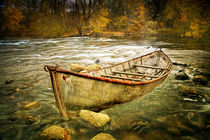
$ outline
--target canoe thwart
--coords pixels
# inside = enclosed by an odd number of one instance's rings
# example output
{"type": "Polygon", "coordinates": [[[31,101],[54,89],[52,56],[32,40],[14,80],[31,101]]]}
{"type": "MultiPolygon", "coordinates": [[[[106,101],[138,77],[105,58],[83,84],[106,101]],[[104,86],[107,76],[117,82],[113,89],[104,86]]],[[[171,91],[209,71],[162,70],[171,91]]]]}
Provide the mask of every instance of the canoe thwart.
{"type": "Polygon", "coordinates": [[[145,77],[158,78],[160,76],[149,75],[136,73],[130,73],[126,72],[114,71],[113,74],[122,74],[129,75],[140,76],[145,77]]]}
{"type": "Polygon", "coordinates": [[[101,77],[113,78],[118,79],[129,80],[133,81],[142,82],[142,80],[133,78],[123,77],[118,76],[106,75],[101,75],[101,77]]]}
{"type": "Polygon", "coordinates": [[[134,64],[133,67],[140,67],[144,68],[155,69],[168,70],[167,68],[160,67],[156,67],[150,66],[140,65],[134,64]]]}

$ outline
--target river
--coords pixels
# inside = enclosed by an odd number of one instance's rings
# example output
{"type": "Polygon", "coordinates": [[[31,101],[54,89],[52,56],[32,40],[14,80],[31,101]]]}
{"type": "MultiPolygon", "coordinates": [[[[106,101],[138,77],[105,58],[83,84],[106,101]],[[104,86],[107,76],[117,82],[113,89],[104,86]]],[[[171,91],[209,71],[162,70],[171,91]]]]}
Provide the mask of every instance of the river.
{"type": "MultiPolygon", "coordinates": [[[[102,129],[96,129],[85,124],[79,121],[67,120],[60,117],[56,105],[54,98],[51,84],[49,74],[43,70],[45,65],[58,65],[63,68],[70,69],[70,64],[75,63],[87,66],[99,60],[101,66],[109,66],[153,51],[159,47],[175,62],[186,64],[190,64],[192,68],[205,72],[209,72],[210,68],[210,49],[209,44],[192,42],[159,40],[155,37],[147,39],[106,38],[76,37],[70,37],[66,38],[45,39],[23,38],[13,38],[0,40],[0,75],[1,79],[0,86],[0,139],[6,140],[9,139],[36,139],[46,126],[57,125],[67,128],[71,126],[76,132],[72,139],[89,139],[98,133],[105,132],[112,134],[117,139],[169,139],[180,138],[207,139],[208,133],[210,126],[209,122],[207,118],[210,113],[210,107],[209,102],[204,101],[196,102],[188,100],[179,93],[177,89],[177,83],[183,82],[178,80],[174,80],[174,75],[181,68],[174,66],[172,72],[163,84],[158,87],[151,93],[142,98],[123,104],[117,105],[101,112],[108,114],[111,118],[111,122],[102,129]],[[14,113],[21,110],[24,105],[37,100],[42,105],[38,109],[26,111],[28,116],[33,116],[34,119],[30,120],[21,118],[21,112],[14,120],[14,113]],[[190,117],[194,119],[197,118],[197,121],[189,121],[190,117]],[[4,83],[9,80],[9,84],[4,83]]],[[[209,94],[210,88],[204,87],[209,94]]]]}

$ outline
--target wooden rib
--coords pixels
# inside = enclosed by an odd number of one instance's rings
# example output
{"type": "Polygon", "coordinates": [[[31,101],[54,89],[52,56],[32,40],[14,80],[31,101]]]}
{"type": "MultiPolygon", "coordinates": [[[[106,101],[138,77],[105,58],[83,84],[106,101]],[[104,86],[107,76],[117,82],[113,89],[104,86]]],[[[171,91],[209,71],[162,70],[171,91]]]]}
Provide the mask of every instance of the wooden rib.
{"type": "Polygon", "coordinates": [[[130,70],[130,72],[132,72],[131,65],[130,66],[130,61],[128,61],[128,65],[130,70]]]}
{"type": "Polygon", "coordinates": [[[135,64],[132,66],[137,67],[148,68],[152,69],[156,69],[169,70],[167,68],[157,67],[150,66],[138,65],[135,64]]]}
{"type": "Polygon", "coordinates": [[[123,77],[116,76],[108,75],[101,75],[101,77],[105,77],[119,79],[128,80],[135,81],[142,82],[142,80],[138,79],[131,78],[123,77]]]}
{"type": "Polygon", "coordinates": [[[117,74],[122,74],[129,75],[140,76],[154,78],[158,78],[158,76],[150,75],[142,74],[134,73],[130,73],[124,72],[116,71],[112,73],[117,74]]]}

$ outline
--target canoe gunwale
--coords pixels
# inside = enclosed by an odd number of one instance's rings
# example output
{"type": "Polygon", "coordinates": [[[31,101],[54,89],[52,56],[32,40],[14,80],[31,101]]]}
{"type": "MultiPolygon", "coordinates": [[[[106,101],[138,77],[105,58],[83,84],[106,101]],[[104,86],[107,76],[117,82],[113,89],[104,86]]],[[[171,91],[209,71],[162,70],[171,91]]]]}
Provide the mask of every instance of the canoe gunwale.
{"type": "MultiPolygon", "coordinates": [[[[85,74],[73,72],[73,71],[66,70],[55,67],[50,66],[46,65],[44,68],[44,70],[48,72],[49,70],[49,72],[53,71],[61,73],[68,74],[80,77],[91,79],[107,82],[118,83],[118,84],[133,85],[141,85],[151,83],[161,79],[165,77],[171,72],[172,66],[173,65],[171,60],[170,59],[162,50],[158,50],[159,51],[165,55],[169,61],[168,70],[165,74],[159,77],[152,80],[139,82],[127,81],[125,81],[113,79],[106,78],[93,76],[85,74]]],[[[105,67],[99,70],[101,70],[106,69],[112,67],[123,64],[124,63],[137,59],[141,58],[141,57],[149,55],[155,52],[157,52],[157,50],[155,51],[148,54],[137,57],[123,62],[119,63],[118,64],[107,67],[105,67]]]]}

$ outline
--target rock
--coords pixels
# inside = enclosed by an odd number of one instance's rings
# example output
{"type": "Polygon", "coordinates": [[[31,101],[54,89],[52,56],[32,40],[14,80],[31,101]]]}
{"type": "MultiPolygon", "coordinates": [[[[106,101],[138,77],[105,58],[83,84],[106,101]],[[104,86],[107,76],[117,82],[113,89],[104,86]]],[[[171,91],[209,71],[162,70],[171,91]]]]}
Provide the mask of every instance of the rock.
{"type": "Polygon", "coordinates": [[[86,110],[81,110],[79,114],[79,117],[83,120],[87,121],[88,122],[94,126],[97,127],[101,127],[105,125],[106,123],[110,121],[110,117],[108,115],[101,113],[96,113],[92,111],[86,110]]]}
{"type": "Polygon", "coordinates": [[[68,128],[66,129],[69,134],[74,135],[76,134],[76,131],[72,128],[68,128]]]}
{"type": "Polygon", "coordinates": [[[98,59],[94,62],[97,64],[101,63],[100,62],[100,60],[98,59]]]}
{"type": "Polygon", "coordinates": [[[181,66],[186,67],[191,65],[179,63],[177,62],[173,62],[173,65],[181,66]]]}
{"type": "Polygon", "coordinates": [[[52,126],[51,126],[47,128],[40,134],[39,139],[54,140],[64,140],[62,139],[67,140],[71,140],[71,136],[67,134],[67,131],[63,128],[59,126],[54,126],[56,125],[52,126]]]}
{"type": "Polygon", "coordinates": [[[185,118],[187,121],[189,123],[194,126],[198,128],[203,129],[206,127],[205,122],[205,118],[201,115],[197,113],[192,112],[188,112],[185,116],[185,118]]]}
{"type": "Polygon", "coordinates": [[[206,94],[204,94],[204,97],[207,102],[210,102],[210,95],[206,94]]]}
{"type": "Polygon", "coordinates": [[[15,92],[19,92],[20,90],[21,89],[17,88],[16,87],[15,92]]]}
{"type": "Polygon", "coordinates": [[[24,108],[21,109],[26,110],[30,110],[35,109],[39,107],[40,107],[40,102],[34,101],[36,102],[33,102],[29,103],[22,107],[24,108]]]}
{"type": "Polygon", "coordinates": [[[189,79],[193,79],[193,76],[194,74],[191,68],[186,68],[185,67],[184,72],[189,78],[189,79]]]}
{"type": "Polygon", "coordinates": [[[31,115],[27,116],[25,118],[25,123],[29,125],[34,123],[35,122],[39,121],[38,120],[37,118],[31,115]]]}
{"type": "Polygon", "coordinates": [[[25,111],[21,110],[19,110],[14,113],[9,117],[9,120],[14,121],[23,120],[26,116],[27,115],[25,111]]]}
{"type": "Polygon", "coordinates": [[[74,72],[78,72],[78,73],[82,71],[87,69],[87,68],[81,65],[77,64],[71,64],[70,66],[70,70],[74,72]]]}
{"type": "Polygon", "coordinates": [[[115,140],[115,139],[112,135],[105,133],[100,133],[98,134],[92,138],[90,139],[93,140],[115,140]]]}
{"type": "Polygon", "coordinates": [[[208,79],[203,75],[195,75],[193,79],[193,82],[197,84],[207,85],[208,83],[208,79]]]}
{"type": "Polygon", "coordinates": [[[189,76],[183,71],[181,72],[180,72],[177,74],[175,74],[175,79],[178,80],[189,80],[189,76]]]}
{"type": "Polygon", "coordinates": [[[100,65],[96,64],[91,64],[93,65],[88,66],[87,70],[88,72],[93,71],[99,70],[101,68],[100,65]]]}
{"type": "Polygon", "coordinates": [[[20,110],[18,111],[17,111],[10,116],[9,119],[9,120],[17,122],[21,122],[21,123],[29,125],[33,124],[33,123],[38,121],[38,118],[28,114],[30,113],[24,110],[20,110]]]}
{"type": "Polygon", "coordinates": [[[198,92],[195,88],[191,87],[185,86],[182,84],[178,84],[178,88],[179,92],[183,93],[184,94],[198,94],[198,92]]]}
{"type": "Polygon", "coordinates": [[[84,70],[79,73],[87,73],[89,71],[86,70],[84,70]]]}
{"type": "Polygon", "coordinates": [[[13,79],[9,79],[5,81],[5,84],[10,84],[14,82],[14,80],[13,79]]]}

